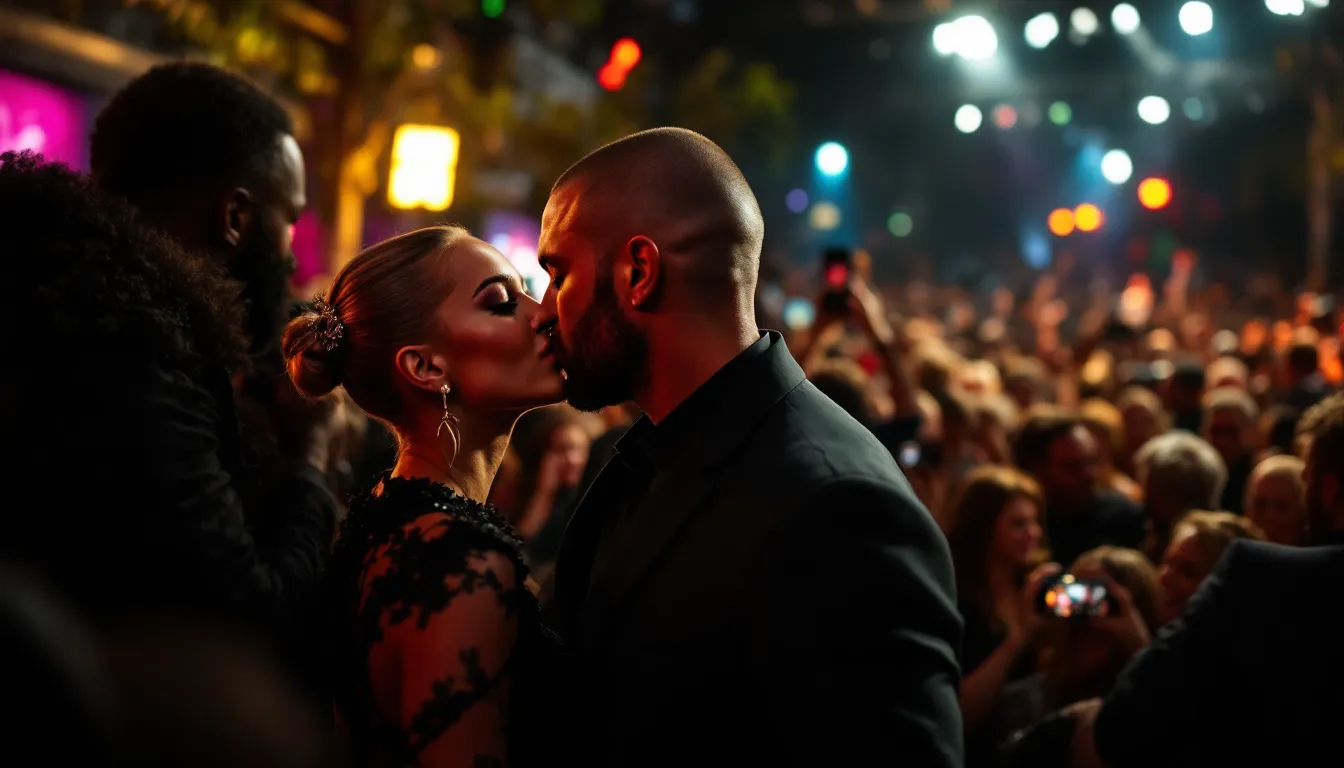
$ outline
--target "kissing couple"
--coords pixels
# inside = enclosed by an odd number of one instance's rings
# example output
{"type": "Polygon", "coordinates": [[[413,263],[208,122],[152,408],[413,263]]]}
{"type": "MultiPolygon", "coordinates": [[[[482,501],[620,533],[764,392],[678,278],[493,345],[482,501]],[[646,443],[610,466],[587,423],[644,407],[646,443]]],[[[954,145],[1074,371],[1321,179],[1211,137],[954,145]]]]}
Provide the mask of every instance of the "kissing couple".
{"type": "Polygon", "coordinates": [[[806,381],[779,333],[757,328],[754,300],[765,227],[758,203],[741,171],[720,147],[690,130],[662,128],[634,134],[589,154],[555,182],[543,215],[538,258],[551,279],[540,303],[527,296],[519,273],[497,250],[458,227],[426,227],[371,246],[339,272],[328,295],[288,325],[283,346],[290,375],[299,391],[316,399],[341,386],[356,405],[394,430],[401,448],[394,468],[369,493],[353,499],[323,585],[337,731],[356,765],[483,766],[841,765],[893,763],[948,768],[963,764],[957,655],[961,633],[948,545],[879,440],[806,381]],[[486,500],[519,415],[563,400],[584,411],[632,401],[642,410],[568,524],[544,607],[531,585],[519,537],[486,500]]]}

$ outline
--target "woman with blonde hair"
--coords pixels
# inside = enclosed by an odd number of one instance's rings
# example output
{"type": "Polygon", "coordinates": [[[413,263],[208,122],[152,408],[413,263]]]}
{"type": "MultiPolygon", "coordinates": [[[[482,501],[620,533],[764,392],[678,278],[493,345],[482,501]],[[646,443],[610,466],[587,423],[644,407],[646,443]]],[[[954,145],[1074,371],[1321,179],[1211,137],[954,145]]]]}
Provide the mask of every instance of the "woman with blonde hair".
{"type": "Polygon", "coordinates": [[[544,731],[554,719],[549,696],[559,648],[541,624],[538,604],[528,588],[522,540],[486,499],[505,456],[514,424],[525,411],[562,400],[562,379],[549,355],[550,343],[531,326],[538,304],[524,292],[520,274],[497,250],[456,227],[432,227],[407,233],[368,248],[340,271],[327,298],[289,324],[282,342],[290,376],[300,393],[316,400],[341,386],[359,408],[391,429],[400,445],[395,467],[368,493],[353,498],[326,575],[326,638],[334,652],[329,668],[338,730],[357,765],[526,765],[553,758],[559,734],[544,731]]]}

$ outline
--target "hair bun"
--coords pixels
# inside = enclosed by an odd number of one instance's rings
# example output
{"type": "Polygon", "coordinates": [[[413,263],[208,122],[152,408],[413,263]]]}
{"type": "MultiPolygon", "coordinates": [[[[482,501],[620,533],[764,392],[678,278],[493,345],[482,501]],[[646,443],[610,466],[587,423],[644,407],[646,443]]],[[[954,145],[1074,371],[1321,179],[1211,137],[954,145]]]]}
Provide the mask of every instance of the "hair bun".
{"type": "Polygon", "coordinates": [[[340,385],[344,373],[340,358],[339,330],[334,339],[330,321],[321,311],[308,310],[291,320],[285,330],[282,342],[282,351],[285,358],[288,374],[296,389],[307,398],[317,399],[327,396],[340,385]]]}

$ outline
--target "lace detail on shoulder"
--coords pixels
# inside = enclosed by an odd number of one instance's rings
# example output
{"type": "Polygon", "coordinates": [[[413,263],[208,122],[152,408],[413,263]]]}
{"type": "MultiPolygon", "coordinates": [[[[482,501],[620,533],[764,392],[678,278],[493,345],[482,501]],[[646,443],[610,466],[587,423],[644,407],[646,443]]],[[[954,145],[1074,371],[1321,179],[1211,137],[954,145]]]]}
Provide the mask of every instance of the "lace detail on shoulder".
{"type": "Polygon", "coordinates": [[[335,700],[350,722],[357,753],[387,752],[397,764],[436,751],[436,743],[460,722],[466,735],[453,738],[456,752],[465,738],[479,756],[504,757],[505,701],[522,615],[536,616],[535,602],[527,588],[520,538],[493,508],[468,500],[429,480],[383,479],[381,495],[354,498],[333,556],[331,580],[337,611],[332,613],[345,627],[333,627],[344,651],[337,661],[339,680],[335,700]],[[373,670],[396,670],[397,680],[372,679],[373,670]]]}

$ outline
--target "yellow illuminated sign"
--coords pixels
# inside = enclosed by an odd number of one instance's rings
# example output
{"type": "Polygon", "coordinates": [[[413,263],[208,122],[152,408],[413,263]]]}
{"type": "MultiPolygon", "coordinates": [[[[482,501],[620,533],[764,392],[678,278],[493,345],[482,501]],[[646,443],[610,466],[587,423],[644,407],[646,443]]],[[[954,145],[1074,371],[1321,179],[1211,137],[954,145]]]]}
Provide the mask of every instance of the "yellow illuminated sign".
{"type": "Polygon", "coordinates": [[[388,189],[388,201],[394,208],[410,210],[421,208],[437,212],[448,209],[453,201],[460,140],[458,132],[448,127],[408,124],[397,127],[393,141],[388,189]]]}

